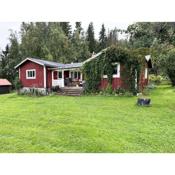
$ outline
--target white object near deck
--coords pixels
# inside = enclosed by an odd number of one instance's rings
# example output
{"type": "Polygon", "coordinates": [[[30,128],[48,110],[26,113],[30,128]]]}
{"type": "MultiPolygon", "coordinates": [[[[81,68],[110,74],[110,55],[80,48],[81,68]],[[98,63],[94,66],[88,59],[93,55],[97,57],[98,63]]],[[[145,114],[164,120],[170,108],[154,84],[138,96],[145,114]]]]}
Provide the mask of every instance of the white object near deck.
{"type": "Polygon", "coordinates": [[[64,87],[64,70],[60,71],[62,72],[62,78],[54,79],[54,71],[52,71],[52,86],[55,86],[64,87]]]}

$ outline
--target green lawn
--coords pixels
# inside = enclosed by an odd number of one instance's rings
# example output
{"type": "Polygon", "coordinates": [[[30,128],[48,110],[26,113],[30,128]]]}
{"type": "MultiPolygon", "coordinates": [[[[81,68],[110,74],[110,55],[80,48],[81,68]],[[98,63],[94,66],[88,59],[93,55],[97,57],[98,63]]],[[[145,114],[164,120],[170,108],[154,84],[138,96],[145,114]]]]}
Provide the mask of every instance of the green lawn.
{"type": "Polygon", "coordinates": [[[152,101],[152,107],[139,107],[135,105],[137,97],[116,97],[94,96],[71,97],[61,96],[52,96],[36,98],[36,97],[17,96],[16,94],[0,95],[0,152],[175,152],[175,91],[173,88],[163,85],[152,91],[151,95],[152,101]]]}

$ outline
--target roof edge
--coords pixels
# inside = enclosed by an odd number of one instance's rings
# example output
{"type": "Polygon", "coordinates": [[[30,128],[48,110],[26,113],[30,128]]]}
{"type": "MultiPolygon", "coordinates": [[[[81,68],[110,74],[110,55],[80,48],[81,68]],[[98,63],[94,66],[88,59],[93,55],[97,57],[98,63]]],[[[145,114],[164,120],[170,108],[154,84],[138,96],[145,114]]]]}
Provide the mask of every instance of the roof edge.
{"type": "Polygon", "coordinates": [[[16,69],[24,63],[29,60],[30,61],[38,64],[43,66],[45,65],[34,60],[31,59],[33,58],[27,58],[25,59],[19,63],[19,64],[14,67],[16,69]]]}
{"type": "Polygon", "coordinates": [[[101,55],[104,51],[105,51],[110,47],[108,47],[102,50],[96,54],[92,56],[83,62],[83,64],[84,64],[96,58],[101,55]]]}

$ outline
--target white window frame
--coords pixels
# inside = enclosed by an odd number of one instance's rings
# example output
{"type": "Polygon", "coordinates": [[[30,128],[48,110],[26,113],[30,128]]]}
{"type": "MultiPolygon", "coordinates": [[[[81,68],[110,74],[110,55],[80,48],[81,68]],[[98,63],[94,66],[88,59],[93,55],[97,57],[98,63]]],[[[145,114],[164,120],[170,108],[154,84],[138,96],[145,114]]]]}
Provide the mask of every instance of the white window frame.
{"type": "Polygon", "coordinates": [[[74,81],[74,79],[78,79],[81,80],[81,72],[79,71],[70,71],[70,78],[72,78],[74,81]],[[75,73],[77,73],[77,78],[75,78],[75,73]],[[80,78],[78,78],[78,73],[80,73],[80,78]],[[71,75],[71,74],[73,74],[73,78],[71,75]]]}
{"type": "Polygon", "coordinates": [[[63,71],[59,70],[54,70],[52,73],[52,80],[59,80],[63,79],[63,75],[63,71]],[[56,78],[58,79],[54,79],[54,72],[57,72],[58,77],[56,78]],[[59,73],[61,73],[62,74],[62,78],[59,78],[59,73]]]}
{"type": "Polygon", "coordinates": [[[60,79],[58,80],[63,79],[63,71],[58,71],[58,79],[60,79]],[[60,72],[61,74],[61,78],[59,76],[60,72]]]}
{"type": "Polygon", "coordinates": [[[148,79],[148,68],[145,68],[145,79],[148,79]]]}
{"type": "MultiPolygon", "coordinates": [[[[117,74],[113,74],[112,77],[115,78],[120,78],[120,63],[116,62],[117,63],[113,63],[113,65],[117,65],[117,74]]],[[[103,78],[108,78],[108,76],[107,75],[103,75],[103,78]]]]}
{"type": "Polygon", "coordinates": [[[103,78],[108,78],[108,76],[107,75],[103,75],[103,78]]]}
{"type": "Polygon", "coordinates": [[[36,69],[29,69],[27,70],[26,71],[26,79],[36,79],[36,69]],[[28,72],[31,72],[29,71],[34,71],[35,72],[35,76],[33,77],[28,77],[28,72]]]}

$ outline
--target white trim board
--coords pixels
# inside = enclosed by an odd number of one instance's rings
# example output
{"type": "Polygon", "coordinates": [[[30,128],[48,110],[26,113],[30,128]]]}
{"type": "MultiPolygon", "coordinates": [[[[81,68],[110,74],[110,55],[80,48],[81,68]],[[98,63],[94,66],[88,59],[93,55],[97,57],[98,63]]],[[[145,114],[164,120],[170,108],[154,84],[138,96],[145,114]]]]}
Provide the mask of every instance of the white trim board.
{"type": "Polygon", "coordinates": [[[30,58],[27,58],[21,62],[16,66],[15,65],[15,70],[17,68],[25,62],[28,61],[30,61],[38,64],[43,66],[45,65],[40,63],[36,61],[35,61],[30,58]]]}
{"type": "Polygon", "coordinates": [[[26,79],[36,79],[36,69],[27,69],[26,72],[26,79]],[[35,76],[33,77],[28,77],[28,72],[30,71],[34,71],[35,72],[35,76]]]}

